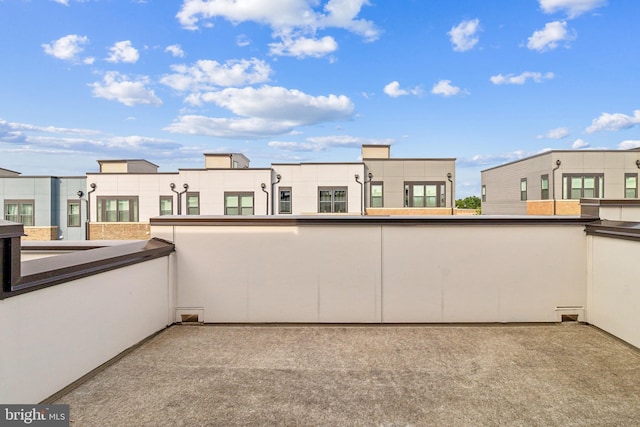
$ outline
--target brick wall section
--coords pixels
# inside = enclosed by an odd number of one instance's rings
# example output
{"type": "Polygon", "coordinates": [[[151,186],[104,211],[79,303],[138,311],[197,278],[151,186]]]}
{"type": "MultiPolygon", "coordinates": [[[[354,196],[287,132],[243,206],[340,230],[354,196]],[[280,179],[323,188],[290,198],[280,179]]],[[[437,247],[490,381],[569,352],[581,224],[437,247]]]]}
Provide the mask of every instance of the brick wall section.
{"type": "Polygon", "coordinates": [[[150,227],[149,223],[90,223],[90,240],[146,240],[150,238],[150,227]]]}
{"type": "MultiPolygon", "coordinates": [[[[553,200],[531,200],[527,202],[527,215],[553,215],[553,200]]],[[[579,200],[556,200],[556,215],[581,215],[581,210],[579,200]]]]}
{"type": "Polygon", "coordinates": [[[58,226],[26,227],[25,225],[24,229],[24,233],[27,235],[22,237],[22,240],[38,240],[42,241],[57,240],[58,238],[58,226]]]}

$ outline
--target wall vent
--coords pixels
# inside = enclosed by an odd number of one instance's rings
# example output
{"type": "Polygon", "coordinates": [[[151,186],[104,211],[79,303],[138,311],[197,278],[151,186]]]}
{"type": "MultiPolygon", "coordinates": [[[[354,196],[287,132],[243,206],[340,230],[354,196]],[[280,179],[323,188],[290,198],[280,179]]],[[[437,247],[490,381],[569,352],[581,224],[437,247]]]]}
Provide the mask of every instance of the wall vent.
{"type": "Polygon", "coordinates": [[[188,324],[202,324],[204,321],[204,312],[203,308],[199,307],[192,308],[188,307],[182,307],[176,308],[175,319],[175,323],[188,324]]]}
{"type": "Polygon", "coordinates": [[[555,309],[557,322],[584,322],[584,306],[556,306],[555,309]]]}

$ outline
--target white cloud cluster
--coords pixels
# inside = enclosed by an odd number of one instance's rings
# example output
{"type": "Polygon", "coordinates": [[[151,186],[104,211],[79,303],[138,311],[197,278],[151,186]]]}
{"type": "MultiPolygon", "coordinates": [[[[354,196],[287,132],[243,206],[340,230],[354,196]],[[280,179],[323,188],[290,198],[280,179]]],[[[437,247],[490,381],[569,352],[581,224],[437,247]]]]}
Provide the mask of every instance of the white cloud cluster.
{"type": "Polygon", "coordinates": [[[540,7],[544,13],[550,14],[562,11],[566,12],[569,19],[571,19],[597,8],[604,6],[608,2],[605,0],[539,0],[540,7]]]}
{"type": "Polygon", "coordinates": [[[609,130],[610,131],[615,131],[630,128],[640,123],[640,110],[634,110],[633,116],[626,115],[621,113],[603,113],[597,118],[593,120],[591,125],[585,129],[585,133],[592,134],[601,131],[609,130]]]}
{"type": "Polygon", "coordinates": [[[554,21],[546,24],[542,30],[536,30],[528,40],[527,47],[531,50],[535,50],[539,52],[543,52],[555,49],[562,43],[568,47],[570,41],[576,40],[576,35],[575,31],[569,31],[565,21],[554,21]]]}
{"type": "Polygon", "coordinates": [[[170,45],[165,48],[165,52],[171,53],[172,56],[181,58],[185,56],[185,52],[184,51],[179,44],[172,44],[174,45],[170,45]]]}
{"type": "Polygon", "coordinates": [[[129,63],[134,63],[138,61],[139,57],[139,53],[137,49],[133,47],[130,40],[116,42],[110,49],[110,55],[106,59],[106,61],[114,63],[124,62],[129,63]]]}
{"type": "Polygon", "coordinates": [[[319,2],[306,0],[280,0],[276,1],[248,0],[184,0],[181,8],[176,17],[184,28],[195,30],[204,21],[219,17],[236,24],[243,22],[250,21],[268,25],[272,28],[274,37],[282,40],[271,45],[271,53],[275,55],[295,56],[296,51],[301,56],[311,56],[318,57],[336,50],[337,46],[334,39],[318,38],[314,37],[318,30],[326,28],[341,28],[361,36],[367,41],[377,40],[380,32],[372,22],[357,18],[363,6],[368,4],[367,0],[330,0],[319,10],[319,2]]]}
{"type": "Polygon", "coordinates": [[[309,126],[329,121],[346,120],[350,119],[354,110],[354,105],[348,97],[342,95],[312,96],[299,91],[280,87],[265,86],[258,88],[249,87],[241,88],[228,88],[221,91],[198,94],[198,102],[211,102],[234,113],[238,117],[228,118],[215,118],[196,115],[182,115],[164,130],[175,133],[198,134],[231,138],[264,137],[287,133],[299,126],[309,126]]]}
{"type": "Polygon", "coordinates": [[[299,58],[310,57],[314,57],[318,58],[334,52],[338,49],[338,45],[334,38],[330,36],[325,36],[320,39],[301,37],[295,39],[288,37],[283,37],[282,41],[269,44],[270,48],[270,53],[277,56],[290,56],[299,58]]]}
{"type": "Polygon", "coordinates": [[[332,148],[359,148],[364,144],[384,144],[389,145],[395,142],[391,139],[373,139],[342,135],[332,135],[334,136],[313,137],[306,138],[305,142],[275,141],[269,141],[268,146],[279,150],[297,152],[315,152],[326,151],[332,148]]]}
{"type": "Polygon", "coordinates": [[[82,152],[103,153],[105,149],[109,149],[111,154],[118,153],[125,155],[130,155],[144,149],[146,153],[160,154],[165,153],[168,157],[182,146],[178,143],[168,140],[133,135],[129,136],[106,136],[96,130],[76,128],[66,128],[51,126],[42,126],[30,124],[9,122],[0,119],[0,142],[10,143],[21,147],[19,151],[30,152],[64,153],[82,152]]]}
{"type": "Polygon", "coordinates": [[[393,81],[385,86],[383,90],[385,94],[391,97],[396,98],[402,96],[411,95],[420,96],[423,92],[422,88],[418,86],[413,87],[405,89],[401,89],[398,81],[393,81]]]}
{"type": "Polygon", "coordinates": [[[464,166],[486,166],[515,161],[531,155],[531,153],[521,150],[517,150],[512,152],[501,154],[482,154],[473,156],[471,159],[463,159],[459,162],[464,166]]]}
{"type": "Polygon", "coordinates": [[[490,80],[494,85],[511,84],[523,85],[529,79],[537,83],[539,83],[545,80],[552,79],[554,78],[554,74],[550,72],[543,74],[539,72],[533,72],[527,71],[517,75],[510,74],[504,75],[500,74],[490,77],[490,80]]]}
{"type": "Polygon", "coordinates": [[[561,139],[566,137],[570,134],[568,128],[564,127],[561,127],[549,130],[546,134],[537,136],[538,139],[546,138],[551,139],[561,139]]]}
{"type": "Polygon", "coordinates": [[[161,77],[160,82],[178,91],[191,91],[208,90],[217,87],[230,87],[267,82],[272,71],[269,65],[264,61],[253,58],[252,59],[230,60],[223,64],[213,60],[200,60],[190,66],[184,64],[171,66],[173,73],[161,77]]]}
{"type": "Polygon", "coordinates": [[[90,42],[86,36],[81,36],[74,34],[69,34],[71,35],[64,36],[59,39],[55,40],[50,43],[42,44],[42,46],[46,54],[50,55],[59,59],[71,61],[79,61],[79,56],[84,50],[83,46],[90,42]]]}
{"type": "Polygon", "coordinates": [[[618,148],[622,150],[627,150],[631,149],[638,148],[640,147],[640,140],[625,140],[618,144],[618,148]]]}
{"type": "Polygon", "coordinates": [[[571,148],[576,150],[583,149],[587,148],[591,146],[591,144],[581,139],[576,139],[572,144],[571,148]]]}
{"type": "Polygon", "coordinates": [[[441,95],[447,97],[456,95],[461,94],[466,94],[467,92],[458,87],[452,85],[450,80],[441,80],[435,84],[432,88],[431,93],[437,95],[441,95]]]}
{"type": "Polygon", "coordinates": [[[452,27],[448,34],[453,45],[453,51],[463,52],[472,49],[479,41],[478,33],[480,30],[480,23],[479,19],[474,19],[472,20],[464,20],[456,26],[452,27]]]}
{"type": "Polygon", "coordinates": [[[89,85],[93,88],[92,92],[95,97],[118,101],[128,106],[133,106],[138,104],[149,105],[161,105],[162,101],[155,95],[154,91],[145,87],[149,82],[149,78],[145,76],[132,80],[126,76],[114,71],[110,71],[105,74],[102,82],[95,82],[89,85]]]}

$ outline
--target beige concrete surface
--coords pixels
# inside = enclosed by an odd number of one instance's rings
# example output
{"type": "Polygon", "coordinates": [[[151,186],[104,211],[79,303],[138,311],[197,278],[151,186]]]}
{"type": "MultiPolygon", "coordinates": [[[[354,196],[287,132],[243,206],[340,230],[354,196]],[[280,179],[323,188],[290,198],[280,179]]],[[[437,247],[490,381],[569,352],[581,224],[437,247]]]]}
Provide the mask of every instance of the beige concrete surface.
{"type": "Polygon", "coordinates": [[[71,426],[159,426],[253,425],[482,426],[618,426],[640,425],[640,352],[595,328],[580,324],[546,324],[542,325],[377,326],[173,326],[148,341],[55,402],[71,404],[71,426]]]}

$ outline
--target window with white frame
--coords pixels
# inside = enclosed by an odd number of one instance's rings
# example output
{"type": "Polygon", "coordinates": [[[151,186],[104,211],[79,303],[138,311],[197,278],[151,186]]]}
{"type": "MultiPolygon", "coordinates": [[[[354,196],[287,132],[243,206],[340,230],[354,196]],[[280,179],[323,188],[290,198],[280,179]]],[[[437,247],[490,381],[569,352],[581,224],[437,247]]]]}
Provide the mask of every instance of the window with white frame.
{"type": "Polygon", "coordinates": [[[383,182],[372,182],[370,189],[371,194],[370,197],[370,207],[375,208],[379,208],[383,207],[383,182]]]}
{"type": "Polygon", "coordinates": [[[281,214],[292,214],[292,192],[291,187],[279,187],[279,208],[278,212],[281,214]]]}
{"type": "Polygon", "coordinates": [[[625,173],[625,198],[638,198],[638,173],[625,173]]]}
{"type": "Polygon", "coordinates": [[[80,227],[81,223],[81,209],[79,200],[67,200],[67,227],[80,227]]]}

